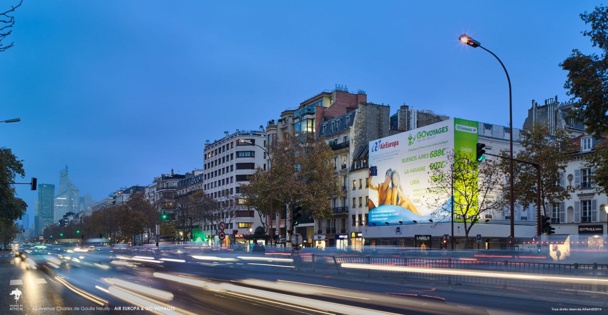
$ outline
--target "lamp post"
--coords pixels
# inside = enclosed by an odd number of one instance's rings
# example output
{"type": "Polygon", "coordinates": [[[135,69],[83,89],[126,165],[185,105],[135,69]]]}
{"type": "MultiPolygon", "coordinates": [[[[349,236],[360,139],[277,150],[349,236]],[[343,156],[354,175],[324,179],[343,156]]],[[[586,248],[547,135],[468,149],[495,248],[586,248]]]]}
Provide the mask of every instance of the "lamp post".
{"type": "Polygon", "coordinates": [[[9,119],[0,121],[0,123],[13,123],[20,122],[20,118],[15,118],[13,119],[9,119]]]}
{"type": "Polygon", "coordinates": [[[514,179],[513,136],[512,109],[512,91],[510,78],[506,68],[502,62],[495,53],[489,50],[484,47],[477,41],[465,34],[458,37],[461,42],[475,48],[479,47],[489,53],[496,58],[502,67],[506,75],[508,83],[509,93],[509,119],[510,137],[509,141],[510,149],[510,214],[510,230],[511,246],[513,246],[514,238],[514,179]]]}

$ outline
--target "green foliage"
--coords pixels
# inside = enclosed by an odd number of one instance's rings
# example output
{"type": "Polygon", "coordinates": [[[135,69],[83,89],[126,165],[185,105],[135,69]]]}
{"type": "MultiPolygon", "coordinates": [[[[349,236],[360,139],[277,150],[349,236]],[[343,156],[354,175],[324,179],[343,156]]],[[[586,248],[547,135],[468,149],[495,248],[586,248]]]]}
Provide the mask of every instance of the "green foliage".
{"type": "Polygon", "coordinates": [[[583,35],[589,37],[594,47],[599,48],[600,54],[591,53],[587,55],[576,49],[573,50],[571,55],[559,65],[568,72],[567,80],[564,86],[575,100],[573,116],[584,123],[588,133],[604,140],[595,148],[596,153],[589,161],[591,166],[595,167],[594,180],[602,192],[608,191],[608,146],[605,138],[608,133],[608,86],[608,7],[602,6],[597,7],[590,13],[585,12],[579,16],[586,24],[590,25],[591,29],[584,31],[583,35]]]}
{"type": "MultiPolygon", "coordinates": [[[[569,158],[569,154],[575,150],[569,134],[563,130],[556,130],[552,137],[547,125],[537,124],[530,130],[522,130],[521,139],[522,150],[516,153],[515,158],[521,160],[539,164],[541,168],[541,203],[543,207],[547,204],[552,204],[560,202],[570,197],[570,191],[559,184],[569,158]]],[[[515,200],[525,208],[537,202],[537,173],[535,168],[531,165],[515,161],[514,166],[515,175],[514,180],[514,192],[515,200]]],[[[509,174],[509,160],[504,158],[500,163],[504,173],[509,174]]],[[[510,192],[505,186],[505,199],[510,201],[510,192]]]]}
{"type": "Polygon", "coordinates": [[[27,208],[27,204],[21,199],[16,196],[16,192],[13,184],[15,181],[18,174],[22,178],[25,176],[22,161],[18,160],[11,150],[6,148],[0,148],[0,210],[0,221],[2,221],[9,224],[15,220],[19,219],[25,212],[27,208]]]}
{"type": "MultiPolygon", "coordinates": [[[[465,235],[467,239],[472,228],[479,220],[483,213],[494,210],[500,210],[504,204],[499,189],[504,177],[495,161],[487,159],[482,162],[471,160],[469,155],[450,152],[447,162],[443,167],[432,168],[429,172],[430,180],[428,191],[430,196],[427,202],[435,208],[442,206],[444,201],[453,195],[454,216],[456,220],[462,222],[464,226],[465,235]]],[[[451,209],[444,209],[438,215],[451,216],[451,209]]]]}
{"type": "Polygon", "coordinates": [[[333,151],[324,141],[317,141],[310,137],[294,137],[278,144],[270,149],[271,165],[269,172],[259,169],[249,179],[249,184],[241,187],[248,206],[256,209],[261,216],[271,216],[289,204],[302,206],[303,212],[312,214],[315,219],[329,218],[333,213],[329,200],[333,197],[341,195],[341,191],[338,187],[336,180],[333,176],[334,170],[332,163],[333,151]]]}

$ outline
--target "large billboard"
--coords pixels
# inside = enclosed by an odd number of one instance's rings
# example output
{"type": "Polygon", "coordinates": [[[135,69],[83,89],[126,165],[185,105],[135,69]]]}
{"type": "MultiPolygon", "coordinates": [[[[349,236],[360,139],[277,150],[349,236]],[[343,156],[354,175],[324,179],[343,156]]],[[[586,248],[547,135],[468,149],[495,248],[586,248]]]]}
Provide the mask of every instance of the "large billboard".
{"type": "Polygon", "coordinates": [[[450,209],[452,196],[430,196],[429,188],[432,168],[445,168],[448,161],[448,156],[454,152],[458,152],[467,156],[474,161],[476,152],[476,144],[478,140],[477,122],[455,118],[370,142],[369,147],[370,182],[369,189],[369,224],[379,226],[387,224],[411,224],[421,222],[427,222],[431,219],[436,218],[438,212],[450,209]]]}

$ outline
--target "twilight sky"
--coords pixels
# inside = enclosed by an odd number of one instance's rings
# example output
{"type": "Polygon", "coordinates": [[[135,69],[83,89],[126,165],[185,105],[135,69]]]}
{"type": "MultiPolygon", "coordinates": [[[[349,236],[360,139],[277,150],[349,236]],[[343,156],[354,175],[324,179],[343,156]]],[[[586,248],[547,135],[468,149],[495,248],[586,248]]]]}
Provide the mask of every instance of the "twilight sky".
{"type": "MultiPolygon", "coordinates": [[[[508,84],[500,64],[489,53],[460,44],[457,37],[466,32],[499,57],[505,65],[512,81],[514,127],[521,128],[533,99],[542,104],[556,95],[561,102],[569,99],[563,87],[567,74],[558,66],[576,47],[586,53],[593,52],[589,40],[580,33],[588,28],[579,17],[580,13],[591,12],[600,1],[536,1],[520,0],[498,1],[357,1],[310,1],[96,0],[26,0],[14,14],[16,23],[8,40],[14,42],[14,47],[0,54],[0,120],[20,117],[21,123],[0,124],[0,146],[9,147],[25,165],[24,183],[37,176],[39,183],[58,184],[60,171],[68,165],[70,180],[84,193],[99,201],[123,186],[148,185],[162,173],[183,173],[202,168],[204,141],[221,139],[225,131],[254,130],[317,93],[335,88],[336,84],[346,85],[351,92],[366,90],[369,102],[391,105],[391,115],[402,104],[451,116],[508,126],[508,84]]],[[[28,212],[33,218],[37,193],[20,184],[17,194],[29,204],[28,212]]],[[[0,0],[1,12],[19,0],[0,0]]]]}

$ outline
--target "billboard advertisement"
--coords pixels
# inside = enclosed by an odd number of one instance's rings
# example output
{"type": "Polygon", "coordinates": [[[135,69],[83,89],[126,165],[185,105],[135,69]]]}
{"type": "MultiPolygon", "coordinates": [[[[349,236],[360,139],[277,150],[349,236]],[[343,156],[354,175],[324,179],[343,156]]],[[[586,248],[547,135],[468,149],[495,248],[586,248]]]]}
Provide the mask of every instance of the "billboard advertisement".
{"type": "Polygon", "coordinates": [[[431,170],[435,168],[445,168],[448,161],[448,156],[454,152],[460,152],[475,161],[476,145],[478,138],[478,122],[455,118],[401,133],[369,142],[369,164],[370,168],[369,189],[369,224],[379,226],[389,224],[410,224],[426,222],[437,217],[438,212],[450,209],[452,196],[437,196],[442,200],[438,201],[430,195],[428,189],[430,184],[431,170]]]}

